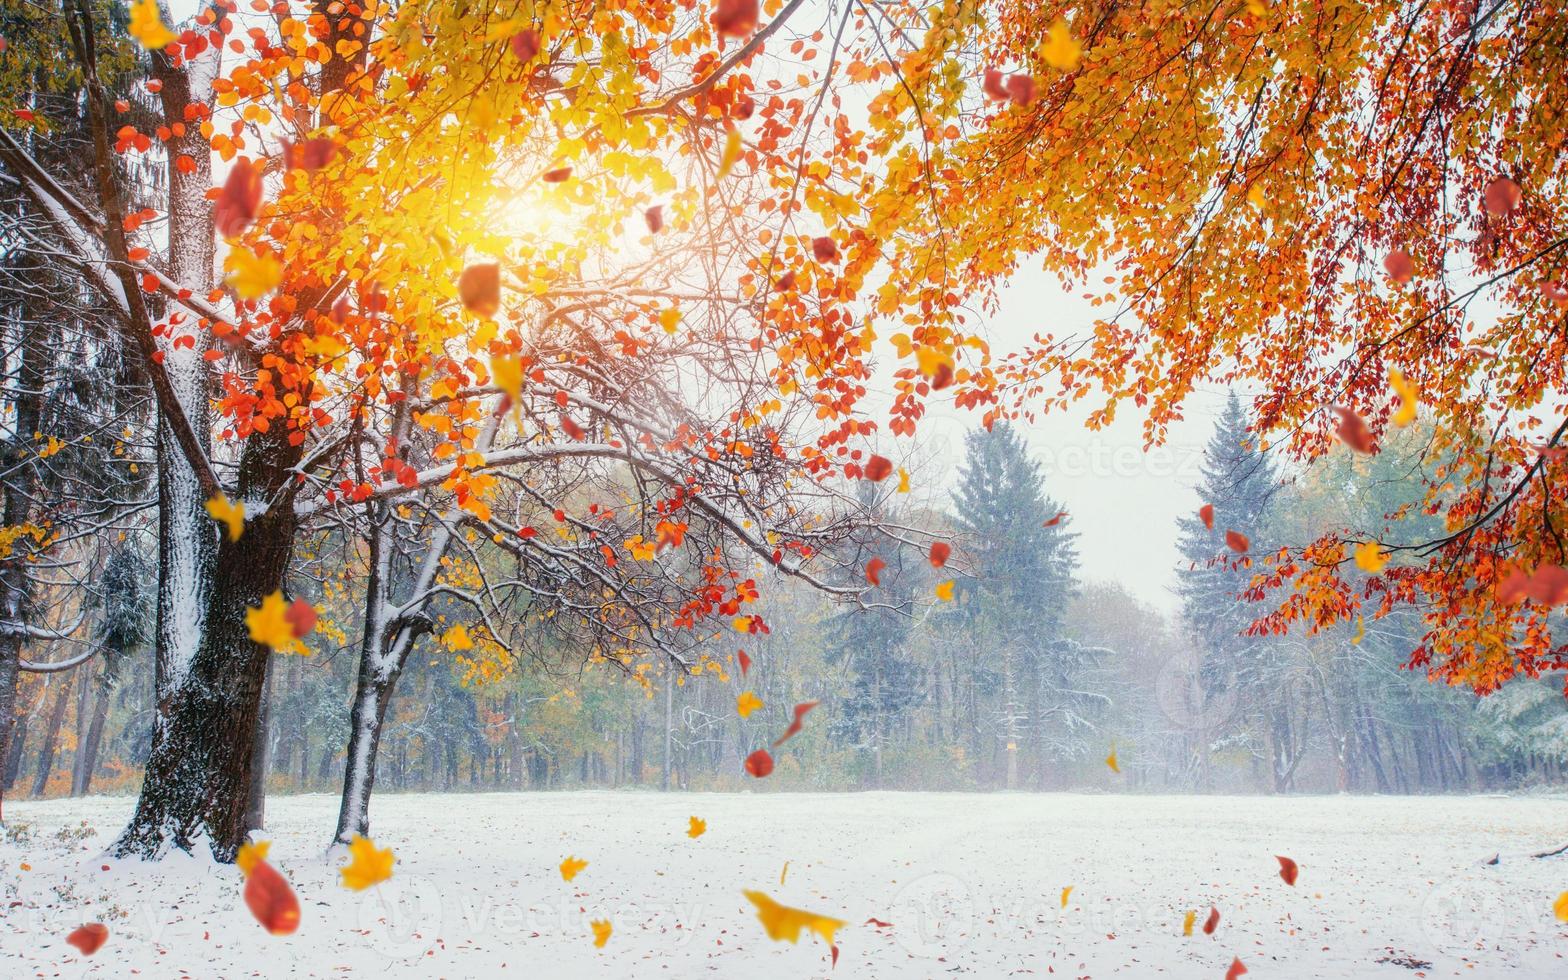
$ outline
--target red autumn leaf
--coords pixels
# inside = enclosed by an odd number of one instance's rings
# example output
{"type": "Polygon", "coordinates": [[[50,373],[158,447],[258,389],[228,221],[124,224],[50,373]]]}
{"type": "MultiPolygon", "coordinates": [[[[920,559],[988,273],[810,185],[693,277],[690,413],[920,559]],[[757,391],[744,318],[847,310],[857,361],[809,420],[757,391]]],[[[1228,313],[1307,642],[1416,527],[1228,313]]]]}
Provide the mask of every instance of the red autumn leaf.
{"type": "Polygon", "coordinates": [[[1505,216],[1516,208],[1522,199],[1522,188],[1510,178],[1500,176],[1489,182],[1483,190],[1483,204],[1487,212],[1495,216],[1505,216]]]}
{"type": "Polygon", "coordinates": [[[836,944],[830,945],[831,955],[831,962],[833,967],[836,967],[836,963],[839,957],[839,948],[836,944]]]}
{"type": "Polygon", "coordinates": [[[1198,514],[1206,529],[1212,530],[1214,525],[1214,508],[1212,504],[1206,504],[1200,507],[1198,514]]]}
{"type": "Polygon", "coordinates": [[[214,206],[214,222],[219,233],[226,238],[237,236],[249,228],[254,221],[259,210],[262,192],[262,172],[252,165],[248,158],[241,157],[230,172],[214,206]]]}
{"type": "Polygon", "coordinates": [[[1539,288],[1542,294],[1555,305],[1562,307],[1568,307],[1568,287],[1556,280],[1542,283],[1539,288]]]}
{"type": "Polygon", "coordinates": [[[744,121],[750,119],[755,110],[755,101],[748,95],[742,94],[736,98],[732,104],[730,113],[733,118],[744,121]]]}
{"type": "Polygon", "coordinates": [[[332,139],[323,137],[306,140],[298,146],[298,165],[304,170],[313,172],[327,165],[335,156],[337,149],[337,145],[332,139]]]}
{"type": "Polygon", "coordinates": [[[887,478],[893,472],[893,465],[891,461],[879,455],[873,454],[865,465],[863,470],[865,478],[874,482],[879,482],[887,478]]]}
{"type": "Polygon", "coordinates": [[[1279,873],[1282,879],[1289,885],[1294,886],[1298,876],[1298,864],[1292,859],[1287,857],[1275,855],[1280,865],[1280,869],[1279,873]]]}
{"type": "Polygon", "coordinates": [[[103,946],[109,935],[108,927],[100,923],[90,923],[80,926],[71,932],[66,938],[66,942],[78,949],[83,956],[91,956],[103,946]]]}
{"type": "Polygon", "coordinates": [[[995,69],[988,69],[984,72],[982,87],[985,94],[993,100],[1002,101],[1010,97],[1004,85],[1002,73],[995,69]]]}
{"type": "Polygon", "coordinates": [[[932,543],[928,556],[931,566],[938,569],[944,567],[951,553],[951,546],[944,542],[937,541],[932,543]]]}
{"type": "Polygon", "coordinates": [[[331,319],[336,323],[340,325],[344,324],[348,318],[350,310],[348,298],[346,293],[338,297],[334,303],[330,312],[331,319]]]}
{"type": "Polygon", "coordinates": [[[1008,77],[1006,84],[1007,94],[1014,104],[1021,107],[1029,105],[1035,99],[1035,81],[1031,76],[1024,74],[1015,74],[1008,77]]]}
{"type": "Polygon", "coordinates": [[[768,776],[774,769],[774,760],[766,750],[760,749],[755,751],[747,757],[744,764],[747,772],[755,778],[762,778],[768,776]]]}
{"type": "Polygon", "coordinates": [[[800,732],[803,727],[803,717],[820,703],[813,701],[795,704],[793,719],[783,734],[773,744],[774,748],[778,746],[800,732]]]}
{"type": "Polygon", "coordinates": [[[647,208],[644,215],[648,229],[650,233],[656,234],[662,230],[664,224],[662,212],[662,205],[657,205],[647,208]]]}
{"type": "Polygon", "coordinates": [[[547,183],[560,183],[565,181],[572,175],[572,169],[569,165],[545,171],[540,178],[547,183]]]}
{"type": "Polygon", "coordinates": [[[1226,975],[1226,980],[1236,980],[1236,978],[1248,972],[1244,964],[1237,958],[1233,958],[1233,962],[1229,968],[1226,975]]]}
{"type": "Polygon", "coordinates": [[[1052,517],[1043,523],[1041,527],[1054,527],[1060,524],[1067,515],[1067,511],[1063,510],[1058,512],[1052,517]]]}
{"type": "Polygon", "coordinates": [[[930,383],[932,390],[939,391],[951,386],[954,380],[954,370],[950,364],[943,362],[938,365],[931,379],[930,383]]]}
{"type": "Polygon", "coordinates": [[[1225,541],[1227,546],[1232,550],[1238,553],[1245,553],[1249,550],[1250,544],[1249,538],[1245,535],[1239,532],[1232,530],[1225,531],[1225,541]]]}
{"type": "Polygon", "coordinates": [[[479,316],[487,318],[493,317],[500,310],[500,263],[476,263],[465,268],[461,274],[458,283],[458,295],[465,308],[479,316]]]}
{"type": "Polygon", "coordinates": [[[750,34],[757,26],[760,16],[758,0],[718,0],[711,20],[721,35],[732,37],[741,37],[750,34]]]}
{"type": "Polygon", "coordinates": [[[887,928],[892,928],[892,923],[874,918],[874,917],[866,919],[865,925],[871,925],[876,928],[880,929],[887,928]]]}
{"type": "Polygon", "coordinates": [[[795,272],[792,270],[785,273],[775,284],[775,288],[782,292],[792,291],[795,288],[796,280],[795,272]]]}
{"type": "Polygon", "coordinates": [[[826,263],[838,261],[839,255],[836,244],[831,237],[821,236],[813,239],[812,244],[813,255],[820,262],[826,263]]]}
{"type": "Polygon", "coordinates": [[[586,438],[586,434],[582,428],[571,418],[563,414],[560,418],[560,423],[563,430],[570,438],[576,441],[584,441],[586,438]]]}
{"type": "Polygon", "coordinates": [[[1211,907],[1211,911],[1204,923],[1202,929],[1206,935],[1211,935],[1215,932],[1220,920],[1220,915],[1216,907],[1211,907]]]}
{"type": "Polygon", "coordinates": [[[299,902],[289,883],[265,861],[258,861],[248,875],[243,893],[244,901],[260,924],[274,935],[292,934],[298,927],[301,915],[299,902]]]}
{"type": "Polygon", "coordinates": [[[741,672],[743,677],[748,675],[751,664],[751,660],[744,650],[739,650],[737,657],[741,672]]]}
{"type": "Polygon", "coordinates": [[[1396,249],[1388,254],[1383,261],[1384,268],[1391,279],[1400,284],[1408,283],[1414,275],[1414,263],[1410,255],[1404,249],[1396,249]]]}
{"type": "Polygon", "coordinates": [[[510,40],[510,49],[519,62],[526,63],[532,60],[537,54],[540,48],[539,37],[537,31],[531,28],[527,28],[512,36],[510,40]]]}
{"type": "Polygon", "coordinates": [[[296,640],[302,638],[310,633],[316,625],[318,616],[313,606],[301,598],[295,598],[289,607],[285,610],[284,617],[289,624],[296,640]]]}
{"type": "Polygon", "coordinates": [[[886,563],[879,557],[874,557],[866,564],[864,572],[866,578],[872,586],[880,586],[880,574],[886,568],[886,563]]]}
{"type": "Polygon", "coordinates": [[[128,101],[124,99],[119,99],[114,102],[116,112],[123,113],[130,111],[130,106],[128,101]]]}
{"type": "Polygon", "coordinates": [[[1334,411],[1338,414],[1340,420],[1336,428],[1336,434],[1340,440],[1355,451],[1367,454],[1376,453],[1376,444],[1370,429],[1359,415],[1347,408],[1335,407],[1334,411]]]}
{"type": "Polygon", "coordinates": [[[1568,571],[1556,564],[1543,564],[1530,574],[1516,568],[1499,583],[1496,590],[1499,600],[1508,603],[1517,603],[1526,597],[1548,606],[1553,606],[1568,600],[1568,571]]]}

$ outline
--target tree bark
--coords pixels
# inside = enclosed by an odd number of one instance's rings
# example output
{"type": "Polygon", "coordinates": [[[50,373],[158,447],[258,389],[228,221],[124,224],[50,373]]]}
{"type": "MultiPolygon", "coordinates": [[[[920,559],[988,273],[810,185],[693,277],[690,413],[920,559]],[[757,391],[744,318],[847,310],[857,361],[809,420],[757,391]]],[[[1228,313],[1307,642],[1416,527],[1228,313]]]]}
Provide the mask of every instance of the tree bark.
{"type": "Polygon", "coordinates": [[[95,773],[113,689],[109,684],[100,682],[97,686],[91,718],[84,740],[78,745],[79,763],[75,775],[72,795],[83,796],[88,794],[95,773]]]}
{"type": "Polygon", "coordinates": [[[59,736],[71,694],[70,678],[50,678],[58,687],[48,719],[43,742],[40,748],[37,770],[32,791],[33,797],[41,797],[45,792],[49,778],[52,774],[53,764],[57,749],[59,736]]]}
{"type": "Polygon", "coordinates": [[[265,670],[259,714],[252,751],[252,768],[245,819],[247,831],[264,829],[265,823],[266,778],[269,765],[269,722],[274,658],[269,656],[265,670]]]}

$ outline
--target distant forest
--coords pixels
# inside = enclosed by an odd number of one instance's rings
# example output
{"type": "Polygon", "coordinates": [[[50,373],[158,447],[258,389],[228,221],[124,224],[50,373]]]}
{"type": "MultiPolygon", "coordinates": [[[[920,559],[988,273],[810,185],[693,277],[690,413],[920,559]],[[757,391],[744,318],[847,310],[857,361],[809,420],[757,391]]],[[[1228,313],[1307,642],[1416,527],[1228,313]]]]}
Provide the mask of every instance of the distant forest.
{"type": "MultiPolygon", "coordinates": [[[[1018,431],[1005,423],[968,435],[961,475],[947,512],[881,513],[883,522],[931,528],[955,543],[950,563],[939,572],[914,548],[890,559],[882,577],[894,596],[884,608],[859,609],[786,581],[767,582],[758,610],[772,629],[767,635],[716,632],[707,650],[722,669],[681,677],[650,661],[630,671],[565,650],[515,660],[476,648],[443,622],[438,604],[388,712],[376,776],[376,788],[394,791],[532,789],[635,786],[700,790],[741,788],[744,757],[771,741],[798,702],[819,701],[800,735],[775,751],[779,768],[758,790],[1116,789],[1233,792],[1453,792],[1560,784],[1568,754],[1568,713],[1560,675],[1520,681],[1487,698],[1429,682],[1421,669],[1403,669],[1423,630],[1409,612],[1285,636],[1261,634],[1251,625],[1271,607],[1248,601],[1256,570],[1225,548],[1224,531],[1244,533],[1255,551],[1306,540],[1314,527],[1364,525],[1413,502],[1403,472],[1424,447],[1420,425],[1399,434],[1374,458],[1338,453],[1304,473],[1289,472],[1254,445],[1240,400],[1232,396],[1206,451],[1199,497],[1219,516],[1211,529],[1196,515],[1181,521],[1180,614],[1168,617],[1145,598],[1079,577],[1071,501],[1056,500],[1018,431]],[[954,600],[911,615],[895,600],[955,578],[954,600]],[[765,706],[742,719],[734,706],[742,691],[753,691],[765,706]],[[1104,762],[1115,751],[1120,774],[1104,762]]],[[[131,539],[103,567],[100,654],[69,670],[23,674],[4,778],[7,798],[133,791],[140,781],[155,714],[150,640],[155,564],[131,539]]],[[[302,565],[315,574],[290,583],[323,610],[311,657],[274,657],[265,697],[265,778],[268,792],[336,792],[342,784],[355,670],[364,556],[337,552],[302,565]]],[[[33,657],[62,659],[34,640],[33,657]]]]}

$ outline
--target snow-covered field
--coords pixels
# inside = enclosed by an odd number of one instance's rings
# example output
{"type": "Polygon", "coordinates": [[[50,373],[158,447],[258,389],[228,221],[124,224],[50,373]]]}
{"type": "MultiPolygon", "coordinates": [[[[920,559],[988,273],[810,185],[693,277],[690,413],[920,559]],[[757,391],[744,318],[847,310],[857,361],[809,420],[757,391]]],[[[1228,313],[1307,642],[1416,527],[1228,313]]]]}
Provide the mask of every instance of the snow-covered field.
{"type": "Polygon", "coordinates": [[[150,864],[105,861],[101,852],[129,814],[129,798],[6,804],[8,840],[0,846],[0,976],[198,977],[700,977],[738,978],[1015,976],[1221,978],[1237,955],[1253,977],[1568,977],[1568,925],[1553,918],[1552,901],[1568,887],[1568,857],[1536,861],[1526,854],[1568,841],[1568,800],[1540,798],[1263,798],[1108,795],[982,795],[917,793],[720,795],[584,792],[580,793],[378,796],[373,803],[374,838],[398,853],[394,879],[362,894],[343,890],[322,847],[336,812],[335,796],[270,799],[271,861],[292,880],[305,910],[299,932],[283,939],[264,933],[242,904],[237,870],[188,857],[150,864]],[[807,934],[798,945],[769,941],[741,889],[760,889],[784,903],[845,920],[836,971],[819,941],[807,934]],[[110,943],[86,961],[63,941],[73,927],[90,920],[110,925],[110,943]],[[1182,936],[1183,913],[1197,909],[1200,927],[1212,904],[1222,916],[1214,936],[1182,936]],[[603,950],[593,947],[589,919],[610,919],[615,931],[603,950]],[[1293,857],[1302,869],[1294,889],[1280,879],[1275,854],[1293,857]],[[569,885],[556,868],[568,853],[591,862],[569,885]],[[685,836],[691,814],[707,819],[704,837],[685,836]]]}

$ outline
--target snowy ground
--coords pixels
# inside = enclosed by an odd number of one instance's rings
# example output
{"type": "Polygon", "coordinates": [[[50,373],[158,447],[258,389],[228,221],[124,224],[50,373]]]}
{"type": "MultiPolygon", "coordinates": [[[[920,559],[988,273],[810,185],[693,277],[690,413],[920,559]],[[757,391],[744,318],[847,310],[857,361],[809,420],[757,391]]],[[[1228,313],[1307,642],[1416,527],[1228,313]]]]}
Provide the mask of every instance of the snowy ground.
{"type": "Polygon", "coordinates": [[[542,794],[376,796],[374,837],[399,855],[393,880],[363,894],[343,890],[321,846],[336,813],[336,797],[310,796],[269,800],[273,862],[293,881],[305,911],[299,932],[281,939],[264,933],[240,901],[238,871],[187,857],[152,865],[104,860],[102,850],[130,812],[129,798],[6,804],[8,840],[0,846],[0,976],[193,977],[634,977],[805,978],[831,975],[826,949],[812,937],[795,946],[768,940],[740,889],[761,889],[784,903],[846,920],[835,977],[1157,976],[1219,980],[1237,955],[1253,977],[1568,977],[1568,925],[1554,920],[1551,902],[1568,887],[1568,857],[1534,861],[1524,854],[1568,841],[1568,800],[1536,798],[1274,798],[944,794],[722,795],[587,792],[542,794]],[[110,942],[90,960],[79,958],[63,937],[85,920],[110,924],[110,942]],[[1215,936],[1180,934],[1184,912],[1222,913],[1215,936]],[[610,918],[615,932],[604,950],[593,948],[587,919],[610,918]],[[1293,856],[1302,869],[1294,889],[1279,879],[1274,854],[1293,856]],[[591,863],[570,885],[555,868],[570,853],[591,863]],[[708,833],[695,841],[685,835],[690,814],[707,819],[708,833]],[[1074,887],[1064,911],[1060,890],[1074,887]]]}

